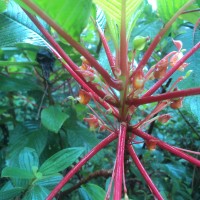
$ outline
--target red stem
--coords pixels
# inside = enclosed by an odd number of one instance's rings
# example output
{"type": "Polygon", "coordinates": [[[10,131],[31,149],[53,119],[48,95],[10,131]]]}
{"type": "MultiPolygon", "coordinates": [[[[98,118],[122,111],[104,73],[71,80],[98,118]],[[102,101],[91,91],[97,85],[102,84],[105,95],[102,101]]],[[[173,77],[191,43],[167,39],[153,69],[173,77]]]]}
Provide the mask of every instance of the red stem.
{"type": "Polygon", "coordinates": [[[129,153],[137,167],[143,177],[147,183],[147,184],[149,187],[151,191],[158,200],[164,200],[164,199],[159,192],[157,188],[154,184],[150,177],[144,168],[142,164],[136,154],[136,153],[133,148],[131,144],[127,144],[127,148],[129,153]]]}
{"type": "Polygon", "coordinates": [[[200,94],[200,88],[192,88],[184,90],[169,92],[161,94],[155,96],[143,97],[139,99],[135,99],[137,98],[127,101],[128,105],[129,104],[137,106],[150,103],[155,102],[163,101],[164,100],[176,98],[188,96],[196,95],[200,94]]]}
{"type": "Polygon", "coordinates": [[[138,135],[138,136],[143,138],[145,140],[152,140],[156,141],[156,143],[159,147],[168,151],[182,158],[199,167],[200,167],[200,160],[197,159],[181,151],[166,143],[146,133],[138,129],[132,129],[133,133],[133,134],[138,135]]]}
{"type": "Polygon", "coordinates": [[[173,67],[166,73],[164,77],[156,82],[151,88],[152,89],[150,89],[142,96],[143,98],[151,95],[168,79],[183,63],[197,51],[200,47],[200,42],[198,43],[189,51],[176,63],[174,67],[173,67]]]}
{"type": "MultiPolygon", "coordinates": [[[[69,65],[68,65],[60,60],[62,59],[59,59],[60,61],[67,70],[73,77],[84,89],[92,94],[95,100],[101,104],[107,110],[111,108],[113,112],[114,116],[118,118],[118,111],[113,107],[107,104],[105,100],[101,100],[103,99],[105,95],[102,91],[98,90],[91,84],[86,82],[82,76],[77,70],[79,70],[79,68],[68,56],[54,39],[39,22],[37,19],[27,12],[26,13],[29,17],[35,24],[38,28],[44,35],[56,50],[59,54],[69,65]]],[[[57,57],[58,55],[56,51],[56,53],[54,52],[57,57]]],[[[111,104],[113,102],[107,102],[111,104]]]]}
{"type": "Polygon", "coordinates": [[[194,0],[190,0],[190,1],[186,3],[183,7],[179,9],[171,19],[167,23],[164,27],[156,36],[150,45],[148,49],[145,53],[142,59],[138,65],[138,66],[132,75],[132,78],[138,71],[139,70],[143,69],[143,68],[146,64],[153,52],[157,45],[163,37],[168,29],[169,29],[174,22],[179,16],[180,15],[181,15],[184,10],[194,2],[194,0]]]}
{"type": "Polygon", "coordinates": [[[45,21],[52,27],[56,30],[58,34],[59,34],[72,46],[82,55],[86,58],[89,62],[102,76],[107,83],[112,87],[119,90],[121,89],[121,83],[118,81],[112,78],[108,73],[96,60],[92,55],[77,42],[69,35],[58,25],[47,15],[37,6],[29,0],[23,0],[24,3],[29,7],[36,13],[45,21]]]}
{"type": "Polygon", "coordinates": [[[121,200],[122,190],[123,179],[124,159],[125,143],[126,139],[126,135],[127,125],[125,123],[121,123],[120,126],[119,132],[119,136],[117,150],[117,154],[116,159],[117,157],[116,164],[116,172],[114,184],[114,200],[121,200]]]}
{"type": "Polygon", "coordinates": [[[49,195],[46,200],[52,200],[55,196],[62,188],[74,175],[75,174],[80,170],[83,165],[95,155],[106,146],[118,137],[119,136],[115,133],[113,133],[111,134],[97,145],[76,164],[67,174],[53,190],[49,195]]]}
{"type": "MultiPolygon", "coordinates": [[[[60,46],[55,40],[48,32],[40,23],[36,18],[26,11],[24,10],[28,16],[33,22],[37,27],[43,34],[45,37],[56,50],[59,54],[70,66],[80,77],[82,77],[81,73],[77,70],[81,70],[80,69],[70,58],[60,46]]],[[[88,86],[89,84],[91,88],[102,98],[106,97],[105,96],[105,95],[102,91],[98,90],[92,85],[89,83],[87,83],[88,86]]]]}
{"type": "MultiPolygon", "coordinates": [[[[116,65],[115,64],[113,56],[108,45],[108,43],[104,35],[104,34],[100,28],[101,27],[98,27],[98,31],[103,45],[108,59],[109,63],[111,67],[111,70],[113,70],[113,68],[112,67],[116,65]]],[[[114,72],[113,73],[114,75],[114,72]]]]}

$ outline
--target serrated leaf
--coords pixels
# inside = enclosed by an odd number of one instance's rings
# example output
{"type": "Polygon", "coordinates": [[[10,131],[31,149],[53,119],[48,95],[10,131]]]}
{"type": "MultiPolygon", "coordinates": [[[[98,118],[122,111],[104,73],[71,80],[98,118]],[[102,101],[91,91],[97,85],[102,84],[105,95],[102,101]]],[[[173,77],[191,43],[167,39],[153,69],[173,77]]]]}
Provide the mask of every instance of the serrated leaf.
{"type": "Polygon", "coordinates": [[[24,169],[22,169],[14,167],[5,167],[2,171],[2,172],[1,176],[4,177],[9,177],[23,179],[30,179],[34,178],[34,174],[24,169]]]}
{"type": "Polygon", "coordinates": [[[49,190],[44,187],[37,185],[34,186],[29,190],[28,191],[22,199],[23,200],[42,200],[46,199],[46,198],[50,192],[49,190]]]}
{"type": "Polygon", "coordinates": [[[92,184],[87,184],[81,187],[87,192],[87,193],[90,198],[90,199],[94,200],[92,199],[99,200],[103,200],[105,198],[106,194],[105,190],[104,190],[100,187],[98,185],[92,184]]]}
{"type": "Polygon", "coordinates": [[[37,185],[45,187],[49,189],[53,189],[62,179],[64,177],[60,174],[53,174],[55,175],[47,176],[43,177],[38,179],[34,181],[34,184],[37,185]]]}
{"type": "Polygon", "coordinates": [[[33,167],[38,167],[39,163],[39,159],[37,154],[35,150],[31,148],[26,147],[20,152],[19,157],[19,165],[21,169],[24,169],[30,172],[33,172],[33,167]]]}
{"type": "Polygon", "coordinates": [[[25,189],[23,188],[12,188],[14,189],[10,189],[5,191],[0,191],[0,199],[3,200],[9,200],[14,199],[12,198],[19,196],[17,195],[21,195],[19,194],[25,189]]]}
{"type": "Polygon", "coordinates": [[[42,110],[41,115],[41,121],[44,127],[53,132],[57,133],[60,129],[63,124],[68,117],[68,115],[67,114],[62,112],[59,106],[51,106],[47,108],[42,110]]]}
{"type": "MultiPolygon", "coordinates": [[[[54,20],[58,25],[66,31],[74,38],[79,38],[80,34],[87,24],[90,14],[91,7],[92,5],[92,1],[90,0],[72,0],[74,1],[68,0],[59,0],[59,2],[55,1],[43,0],[44,1],[38,0],[34,0],[31,2],[34,2],[37,6],[41,8],[43,12],[44,12],[51,17],[50,18],[54,20]]],[[[24,6],[24,5],[21,1],[17,0],[17,1],[20,5],[24,6]]]]}
{"type": "Polygon", "coordinates": [[[0,47],[7,46],[12,46],[17,43],[24,42],[40,46],[46,46],[46,44],[45,40],[41,37],[40,32],[30,19],[27,16],[24,12],[17,4],[12,1],[9,1],[8,7],[6,11],[6,12],[0,14],[0,26],[5,28],[0,29],[0,38],[4,38],[4,39],[0,41],[0,47]]]}
{"type": "Polygon", "coordinates": [[[78,157],[83,153],[84,149],[85,148],[66,148],[68,149],[64,149],[58,152],[45,161],[39,169],[39,173],[40,171],[43,175],[44,176],[51,175],[55,173],[59,172],[65,169],[70,166],[73,162],[75,162],[78,157]]]}

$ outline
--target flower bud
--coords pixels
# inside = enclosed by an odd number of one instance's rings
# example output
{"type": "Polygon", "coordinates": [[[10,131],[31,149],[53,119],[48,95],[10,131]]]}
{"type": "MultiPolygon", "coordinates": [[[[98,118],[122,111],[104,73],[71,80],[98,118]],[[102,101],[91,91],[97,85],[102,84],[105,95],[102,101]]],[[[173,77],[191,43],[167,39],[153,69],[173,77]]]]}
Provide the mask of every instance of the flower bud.
{"type": "Polygon", "coordinates": [[[142,89],[144,86],[145,81],[144,74],[142,70],[139,71],[134,75],[133,80],[133,85],[134,89],[139,90],[137,89],[142,89]]]}
{"type": "Polygon", "coordinates": [[[91,131],[93,131],[99,127],[99,121],[97,117],[94,115],[92,114],[91,113],[89,118],[84,118],[84,122],[85,120],[89,125],[91,131]]]}
{"type": "Polygon", "coordinates": [[[156,149],[157,141],[152,139],[148,140],[145,141],[145,142],[147,149],[151,151],[156,149]]]}
{"type": "Polygon", "coordinates": [[[79,92],[79,98],[78,99],[80,103],[85,105],[88,104],[91,98],[89,94],[87,94],[89,93],[84,90],[82,88],[79,92]]]}
{"type": "Polygon", "coordinates": [[[144,49],[147,41],[149,38],[150,37],[136,36],[133,41],[133,46],[135,50],[139,50],[140,51],[144,49]]]}
{"type": "Polygon", "coordinates": [[[166,73],[168,65],[168,61],[167,59],[163,59],[161,60],[156,64],[154,74],[153,72],[154,78],[159,79],[163,78],[166,73]]]}
{"type": "Polygon", "coordinates": [[[160,115],[158,118],[158,122],[163,123],[164,123],[168,122],[171,117],[169,114],[162,114],[164,115],[160,115]]]}
{"type": "Polygon", "coordinates": [[[171,101],[170,106],[172,109],[178,109],[182,107],[183,98],[177,98],[179,99],[175,99],[171,101]]]}

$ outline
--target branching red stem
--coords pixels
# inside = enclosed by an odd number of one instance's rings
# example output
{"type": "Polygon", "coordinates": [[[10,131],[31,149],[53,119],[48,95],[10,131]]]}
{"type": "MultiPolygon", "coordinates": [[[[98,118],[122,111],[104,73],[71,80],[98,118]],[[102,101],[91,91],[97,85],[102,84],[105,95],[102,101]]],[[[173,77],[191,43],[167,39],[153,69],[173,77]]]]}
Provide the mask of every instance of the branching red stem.
{"type": "Polygon", "coordinates": [[[143,138],[145,140],[152,140],[156,141],[158,147],[159,146],[161,148],[166,150],[182,158],[199,167],[200,167],[200,160],[197,159],[181,151],[166,143],[146,133],[138,129],[133,129],[132,128],[133,134],[138,135],[138,136],[143,138]]]}
{"type": "Polygon", "coordinates": [[[147,97],[151,95],[166,81],[180,66],[190,57],[200,48],[200,42],[198,43],[189,51],[176,63],[174,67],[173,67],[166,73],[164,77],[156,82],[142,97],[147,97]]]}
{"type": "Polygon", "coordinates": [[[105,81],[106,82],[112,87],[119,90],[121,89],[121,83],[118,81],[112,78],[108,73],[96,60],[90,53],[77,42],[69,35],[58,25],[47,15],[37,6],[29,0],[23,0],[24,3],[36,13],[45,21],[52,27],[56,30],[58,34],[59,34],[71,45],[82,55],[86,58],[93,67],[101,74],[105,81]]]}
{"type": "MultiPolygon", "coordinates": [[[[102,100],[103,99],[105,95],[102,91],[95,89],[95,87],[91,84],[86,82],[82,76],[77,70],[79,70],[79,68],[68,56],[63,50],[56,42],[53,37],[49,34],[39,22],[37,19],[27,12],[26,13],[29,17],[35,24],[38,28],[44,35],[49,41],[56,50],[57,51],[55,54],[57,56],[62,56],[62,58],[70,65],[68,65],[65,63],[60,59],[59,59],[60,61],[67,70],[74,78],[84,89],[92,94],[95,100],[101,104],[104,108],[108,110],[111,108],[113,112],[114,116],[118,118],[118,111],[113,107],[109,105],[106,101],[102,100]]],[[[55,51],[54,49],[50,49],[54,52],[55,51]]],[[[108,102],[111,104],[114,104],[112,103],[108,102]]]]}
{"type": "Polygon", "coordinates": [[[179,16],[180,14],[181,16],[182,12],[184,12],[187,7],[191,5],[194,1],[195,0],[191,0],[187,2],[183,7],[179,9],[166,25],[164,27],[156,36],[150,45],[148,49],[145,53],[142,59],[138,65],[137,69],[135,71],[132,75],[132,78],[138,71],[139,70],[143,69],[143,68],[146,64],[148,60],[152,54],[157,45],[160,41],[167,31],[179,16]]]}
{"type": "Polygon", "coordinates": [[[118,137],[119,136],[115,133],[113,133],[111,134],[97,145],[76,164],[67,174],[53,190],[49,195],[46,200],[52,200],[55,196],[62,188],[74,175],[75,174],[80,170],[83,165],[95,155],[106,146],[118,137]]]}
{"type": "Polygon", "coordinates": [[[124,161],[125,142],[126,141],[127,125],[125,123],[121,123],[120,125],[118,141],[117,152],[116,159],[117,157],[116,164],[116,171],[114,185],[114,200],[121,200],[122,190],[123,177],[124,161]]]}
{"type": "Polygon", "coordinates": [[[155,96],[143,97],[139,99],[135,99],[137,98],[127,101],[128,105],[129,104],[137,106],[150,103],[155,102],[162,101],[164,100],[176,98],[189,96],[196,95],[200,94],[200,88],[192,88],[184,90],[169,92],[161,94],[155,96]]]}
{"type": "Polygon", "coordinates": [[[126,146],[130,155],[138,169],[145,180],[151,191],[158,200],[164,200],[164,199],[159,192],[157,188],[152,181],[150,177],[144,168],[142,164],[136,154],[136,153],[133,148],[131,144],[127,144],[126,146]]]}

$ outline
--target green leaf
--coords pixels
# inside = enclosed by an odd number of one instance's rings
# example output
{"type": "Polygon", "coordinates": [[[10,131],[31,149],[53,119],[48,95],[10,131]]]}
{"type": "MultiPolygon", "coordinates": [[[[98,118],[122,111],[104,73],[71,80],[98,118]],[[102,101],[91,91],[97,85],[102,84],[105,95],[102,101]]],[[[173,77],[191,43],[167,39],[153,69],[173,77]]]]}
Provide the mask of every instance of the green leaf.
{"type": "Polygon", "coordinates": [[[90,198],[90,199],[95,200],[103,200],[105,198],[106,194],[105,190],[104,190],[100,187],[98,185],[92,184],[87,184],[81,187],[87,192],[87,193],[90,198]]]}
{"type": "Polygon", "coordinates": [[[27,16],[24,12],[17,4],[12,1],[9,1],[8,7],[6,12],[0,14],[0,27],[5,27],[0,29],[0,38],[4,38],[4,39],[0,41],[0,47],[7,46],[12,46],[17,43],[24,42],[37,45],[40,46],[46,46],[46,44],[45,40],[41,37],[40,32],[30,19],[27,16]]]}
{"type": "MultiPolygon", "coordinates": [[[[50,18],[54,20],[57,24],[74,38],[79,38],[80,34],[87,24],[90,14],[92,4],[92,0],[72,0],[74,1],[68,0],[50,1],[46,0],[40,1],[42,0],[34,0],[31,2],[33,2],[38,6],[39,6],[41,10],[47,14],[50,18]]],[[[18,0],[17,2],[21,5],[23,6],[22,2],[18,0]]]]}
{"type": "Polygon", "coordinates": [[[2,0],[0,2],[0,13],[4,11],[7,7],[8,1],[2,0]]]}
{"type": "Polygon", "coordinates": [[[20,152],[19,157],[19,165],[21,169],[24,169],[30,172],[33,172],[33,167],[38,167],[39,163],[39,159],[37,154],[35,150],[31,148],[26,147],[20,152]]]}
{"type": "Polygon", "coordinates": [[[42,200],[46,199],[46,198],[50,192],[49,190],[44,187],[37,185],[34,186],[29,190],[28,191],[22,199],[23,200],[42,200]]]}
{"type": "Polygon", "coordinates": [[[180,0],[176,1],[162,0],[157,0],[157,6],[159,15],[163,20],[165,22],[169,21],[172,17],[184,4],[188,2],[188,0],[180,0]]]}
{"type": "Polygon", "coordinates": [[[1,84],[0,85],[0,90],[4,92],[18,91],[25,90],[23,91],[37,90],[41,90],[41,88],[36,84],[34,79],[30,78],[28,78],[20,79],[6,76],[0,75],[1,84]]]}
{"type": "Polygon", "coordinates": [[[51,175],[58,172],[63,170],[70,166],[73,162],[75,162],[78,157],[83,153],[84,149],[82,148],[66,148],[68,149],[64,149],[58,152],[45,161],[39,169],[39,173],[40,171],[44,176],[51,175]]]}
{"type": "Polygon", "coordinates": [[[42,110],[41,117],[41,121],[44,127],[53,132],[58,133],[58,132],[65,121],[68,117],[68,115],[67,114],[62,112],[59,106],[51,106],[47,108],[42,110]]]}
{"type": "Polygon", "coordinates": [[[9,177],[23,179],[32,179],[34,178],[34,174],[24,169],[22,169],[14,167],[5,167],[2,171],[2,172],[1,176],[4,177],[9,177]]]}
{"type": "MultiPolygon", "coordinates": [[[[122,14],[121,15],[122,6],[124,6],[124,2],[123,2],[120,0],[94,0],[94,1],[97,5],[101,7],[101,8],[104,12],[106,16],[107,22],[109,26],[111,33],[116,44],[117,43],[118,43],[119,38],[118,38],[120,30],[119,30],[121,26],[121,22],[122,14]]],[[[142,0],[127,0],[125,6],[126,27],[127,31],[127,37],[129,38],[131,32],[135,25],[136,21],[140,15],[142,9],[139,9],[140,4],[141,6],[142,0]]]]}
{"type": "Polygon", "coordinates": [[[35,180],[34,183],[36,185],[43,186],[49,189],[53,189],[62,179],[64,177],[60,174],[53,174],[55,175],[46,176],[35,180]]]}
{"type": "Polygon", "coordinates": [[[164,164],[162,167],[163,170],[171,176],[171,178],[175,178],[180,180],[184,177],[187,176],[186,169],[187,168],[182,165],[172,164],[164,164]]]}
{"type": "Polygon", "coordinates": [[[10,189],[5,191],[0,191],[0,199],[3,200],[10,200],[14,198],[15,197],[16,197],[21,194],[21,192],[25,189],[21,188],[12,188],[14,189],[10,189]]]}

